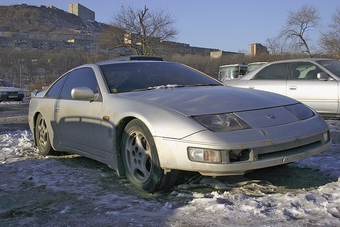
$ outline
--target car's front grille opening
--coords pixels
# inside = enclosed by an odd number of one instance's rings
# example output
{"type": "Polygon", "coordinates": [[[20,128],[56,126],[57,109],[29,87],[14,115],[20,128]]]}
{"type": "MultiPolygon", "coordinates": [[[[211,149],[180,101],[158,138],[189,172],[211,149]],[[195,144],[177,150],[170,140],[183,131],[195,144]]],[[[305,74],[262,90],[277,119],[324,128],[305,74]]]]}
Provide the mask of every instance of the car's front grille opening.
{"type": "Polygon", "coordinates": [[[300,140],[293,141],[289,143],[279,144],[263,147],[251,149],[235,150],[229,150],[227,157],[229,157],[229,163],[242,162],[249,162],[258,161],[262,160],[289,156],[303,153],[309,150],[320,146],[323,144],[323,140],[318,135],[317,137],[300,140]]]}
{"type": "Polygon", "coordinates": [[[302,153],[319,146],[321,145],[321,141],[318,141],[313,143],[297,147],[285,150],[278,150],[274,152],[261,154],[258,154],[258,160],[262,160],[274,158],[280,157],[284,157],[302,153]]]}
{"type": "Polygon", "coordinates": [[[242,150],[230,150],[229,153],[229,162],[231,163],[243,161],[248,161],[252,159],[251,156],[252,158],[251,150],[249,149],[246,149],[242,150]]]}

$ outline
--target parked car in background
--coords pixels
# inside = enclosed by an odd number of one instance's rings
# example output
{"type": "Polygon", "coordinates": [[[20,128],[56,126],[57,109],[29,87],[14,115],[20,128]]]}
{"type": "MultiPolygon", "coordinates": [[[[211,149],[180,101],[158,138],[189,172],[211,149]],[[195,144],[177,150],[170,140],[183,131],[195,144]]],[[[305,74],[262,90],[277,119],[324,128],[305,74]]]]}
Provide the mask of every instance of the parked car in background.
{"type": "Polygon", "coordinates": [[[269,62],[251,62],[253,63],[248,63],[247,68],[247,73],[248,73],[261,66],[262,65],[266,64],[267,63],[269,62]]]}
{"type": "Polygon", "coordinates": [[[5,80],[4,79],[0,79],[0,102],[5,101],[22,101],[24,97],[24,94],[22,89],[18,88],[15,87],[5,80]]]}
{"type": "Polygon", "coordinates": [[[207,176],[240,175],[255,169],[284,164],[323,152],[330,147],[329,127],[322,117],[300,102],[284,96],[261,91],[253,91],[225,86],[220,82],[196,70],[178,63],[164,61],[160,58],[138,56],[120,60],[83,65],[68,71],[45,90],[32,92],[29,108],[29,124],[35,142],[41,154],[47,155],[56,150],[76,153],[103,162],[117,171],[119,175],[126,175],[131,184],[138,189],[150,192],[167,189],[173,185],[180,171],[193,171],[207,176]]]}
{"type": "Polygon", "coordinates": [[[223,65],[219,66],[218,79],[223,82],[225,80],[230,80],[241,77],[247,72],[247,67],[249,66],[242,64],[231,64],[227,65],[223,65]]]}
{"type": "Polygon", "coordinates": [[[339,118],[340,116],[340,62],[332,59],[309,58],[307,59],[303,59],[285,60],[273,62],[263,65],[242,77],[242,78],[230,81],[224,81],[224,83],[230,86],[261,90],[272,92],[287,96],[298,100],[314,109],[324,117],[339,118]]]}

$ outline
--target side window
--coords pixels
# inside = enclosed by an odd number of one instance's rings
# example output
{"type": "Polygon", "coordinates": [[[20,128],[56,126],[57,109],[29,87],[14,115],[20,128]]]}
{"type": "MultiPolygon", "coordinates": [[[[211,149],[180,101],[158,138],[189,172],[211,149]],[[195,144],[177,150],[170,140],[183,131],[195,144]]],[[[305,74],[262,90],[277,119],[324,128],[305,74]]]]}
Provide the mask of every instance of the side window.
{"type": "Polygon", "coordinates": [[[81,68],[83,69],[78,69],[73,71],[69,74],[61,93],[61,98],[66,99],[72,99],[71,94],[71,90],[76,87],[88,87],[93,90],[94,93],[98,93],[98,85],[93,71],[92,68],[81,68]]]}
{"type": "Polygon", "coordinates": [[[288,63],[279,63],[281,64],[276,64],[270,65],[259,72],[253,79],[258,80],[286,80],[287,78],[287,73],[288,63]]]}
{"type": "Polygon", "coordinates": [[[289,78],[292,80],[317,80],[317,73],[322,72],[322,70],[315,65],[311,63],[307,62],[295,62],[290,64],[290,74],[289,78]]]}
{"type": "Polygon", "coordinates": [[[45,97],[52,98],[58,98],[60,94],[62,88],[67,78],[67,75],[66,75],[61,78],[50,88],[48,92],[45,96],[45,97]]]}

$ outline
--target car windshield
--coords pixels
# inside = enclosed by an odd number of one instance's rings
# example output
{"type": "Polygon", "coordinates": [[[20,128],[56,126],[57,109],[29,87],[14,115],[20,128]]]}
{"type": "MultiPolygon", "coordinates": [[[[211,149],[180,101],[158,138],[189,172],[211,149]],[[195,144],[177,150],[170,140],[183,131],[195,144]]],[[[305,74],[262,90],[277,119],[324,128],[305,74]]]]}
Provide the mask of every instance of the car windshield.
{"type": "Polygon", "coordinates": [[[6,81],[2,80],[0,80],[0,87],[12,87],[12,85],[6,81]]]}
{"type": "Polygon", "coordinates": [[[116,93],[152,89],[192,86],[223,86],[222,84],[210,77],[198,71],[180,64],[171,62],[158,62],[130,62],[122,63],[104,64],[100,66],[111,92],[116,93]]]}
{"type": "Polygon", "coordinates": [[[340,62],[335,60],[322,60],[318,61],[318,63],[330,71],[338,77],[340,78],[340,62]]]}

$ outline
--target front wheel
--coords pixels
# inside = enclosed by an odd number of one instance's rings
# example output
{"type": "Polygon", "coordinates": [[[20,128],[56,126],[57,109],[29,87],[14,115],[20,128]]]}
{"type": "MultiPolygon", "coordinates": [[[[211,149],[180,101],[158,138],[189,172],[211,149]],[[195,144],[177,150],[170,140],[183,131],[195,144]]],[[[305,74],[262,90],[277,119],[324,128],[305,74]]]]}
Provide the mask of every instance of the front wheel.
{"type": "Polygon", "coordinates": [[[124,131],[122,142],[122,151],[123,161],[127,178],[134,187],[141,190],[152,192],[163,190],[171,187],[174,183],[177,171],[172,171],[168,173],[164,174],[164,170],[160,168],[160,167],[157,149],[152,136],[145,124],[139,120],[135,119],[128,123],[124,131]]]}
{"type": "Polygon", "coordinates": [[[51,145],[48,131],[46,122],[44,118],[41,114],[39,114],[36,121],[35,132],[36,141],[39,151],[40,154],[43,155],[49,155],[53,153],[53,149],[51,145]]]}

